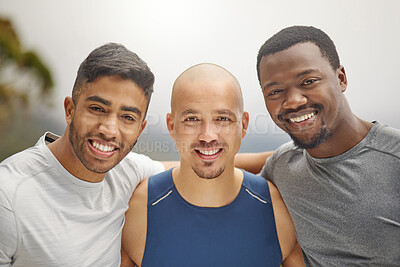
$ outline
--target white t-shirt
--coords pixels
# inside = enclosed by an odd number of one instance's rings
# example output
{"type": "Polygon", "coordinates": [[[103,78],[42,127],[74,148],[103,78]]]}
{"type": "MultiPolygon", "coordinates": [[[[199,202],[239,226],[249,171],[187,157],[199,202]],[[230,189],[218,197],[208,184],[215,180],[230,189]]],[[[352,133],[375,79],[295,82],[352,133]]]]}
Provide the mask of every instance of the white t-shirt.
{"type": "Polygon", "coordinates": [[[3,161],[0,165],[0,266],[120,266],[121,233],[124,222],[124,215],[129,205],[129,201],[133,191],[141,180],[164,170],[164,165],[145,156],[130,152],[122,161],[106,174],[105,179],[98,183],[92,183],[81,180],[70,174],[57,160],[48,148],[45,142],[45,133],[34,147],[25,150],[3,161]]]}

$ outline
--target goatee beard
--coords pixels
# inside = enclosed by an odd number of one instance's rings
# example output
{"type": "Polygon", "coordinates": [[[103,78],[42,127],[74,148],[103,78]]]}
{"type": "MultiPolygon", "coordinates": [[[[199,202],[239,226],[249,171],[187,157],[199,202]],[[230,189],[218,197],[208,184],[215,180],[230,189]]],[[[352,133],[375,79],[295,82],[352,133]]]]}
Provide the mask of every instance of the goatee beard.
{"type": "Polygon", "coordinates": [[[209,180],[217,178],[224,172],[224,168],[222,166],[221,168],[214,171],[209,171],[201,172],[200,170],[193,168],[192,168],[194,172],[195,172],[197,176],[203,179],[205,179],[209,180]]]}
{"type": "Polygon", "coordinates": [[[290,132],[288,132],[295,145],[299,148],[304,149],[312,149],[316,148],[330,137],[332,134],[329,133],[326,127],[322,127],[320,130],[319,134],[306,142],[301,140],[297,138],[290,132]]]}

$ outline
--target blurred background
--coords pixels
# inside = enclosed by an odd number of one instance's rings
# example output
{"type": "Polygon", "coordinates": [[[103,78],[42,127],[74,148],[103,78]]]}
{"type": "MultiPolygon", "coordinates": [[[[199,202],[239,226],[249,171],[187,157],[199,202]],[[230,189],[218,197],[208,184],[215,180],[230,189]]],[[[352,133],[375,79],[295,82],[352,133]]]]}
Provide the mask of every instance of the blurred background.
{"type": "Polygon", "coordinates": [[[325,31],[335,42],[342,63],[346,69],[349,85],[345,93],[355,114],[368,121],[374,120],[400,129],[399,103],[400,95],[400,1],[394,0],[335,0],[285,0],[277,1],[263,0],[205,0],[201,1],[181,0],[117,0],[113,1],[99,0],[37,0],[33,1],[15,0],[0,0],[0,161],[12,154],[35,144],[38,138],[46,131],[62,134],[66,126],[63,110],[63,99],[70,95],[79,65],[93,49],[108,42],[121,43],[145,60],[156,76],[155,90],[149,107],[148,124],[134,150],[160,160],[178,159],[178,155],[166,129],[165,117],[169,109],[169,102],[172,84],[179,74],[192,65],[203,62],[211,62],[225,67],[239,79],[244,94],[245,108],[250,114],[251,121],[248,133],[242,143],[241,152],[254,152],[274,149],[289,139],[272,121],[267,113],[257,78],[255,66],[258,49],[267,39],[282,28],[293,25],[312,25],[325,31]]]}

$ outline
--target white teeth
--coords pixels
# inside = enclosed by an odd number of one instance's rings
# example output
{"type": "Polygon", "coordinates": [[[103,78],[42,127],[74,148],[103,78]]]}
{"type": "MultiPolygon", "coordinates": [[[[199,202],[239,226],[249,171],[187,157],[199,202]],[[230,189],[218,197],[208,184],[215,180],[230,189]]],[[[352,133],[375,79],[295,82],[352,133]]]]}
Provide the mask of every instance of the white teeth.
{"type": "Polygon", "coordinates": [[[296,122],[298,123],[306,120],[309,119],[315,115],[315,114],[313,111],[312,113],[304,115],[299,117],[291,118],[290,119],[291,122],[296,122]]]}
{"type": "Polygon", "coordinates": [[[219,149],[213,149],[215,150],[210,150],[206,151],[202,150],[199,150],[200,153],[205,155],[210,156],[215,154],[219,152],[219,149]]]}
{"type": "Polygon", "coordinates": [[[101,144],[95,141],[92,142],[93,147],[94,147],[98,150],[104,152],[109,152],[114,150],[114,147],[101,144]]]}

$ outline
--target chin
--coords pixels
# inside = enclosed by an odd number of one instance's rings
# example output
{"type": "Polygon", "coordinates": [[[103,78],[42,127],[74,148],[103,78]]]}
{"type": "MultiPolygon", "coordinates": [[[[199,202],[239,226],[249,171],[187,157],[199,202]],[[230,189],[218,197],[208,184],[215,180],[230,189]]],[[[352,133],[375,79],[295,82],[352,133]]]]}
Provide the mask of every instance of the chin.
{"type": "Polygon", "coordinates": [[[220,169],[212,170],[205,170],[205,171],[193,168],[193,170],[196,174],[198,176],[203,179],[207,179],[209,180],[218,178],[224,172],[224,168],[221,167],[220,169]]]}
{"type": "Polygon", "coordinates": [[[323,128],[321,128],[319,133],[315,136],[310,139],[304,140],[302,140],[298,138],[290,133],[289,134],[291,137],[293,141],[296,146],[302,149],[313,149],[317,148],[331,136],[331,133],[330,135],[325,127],[323,128]]]}

